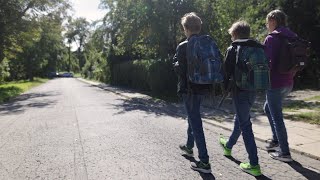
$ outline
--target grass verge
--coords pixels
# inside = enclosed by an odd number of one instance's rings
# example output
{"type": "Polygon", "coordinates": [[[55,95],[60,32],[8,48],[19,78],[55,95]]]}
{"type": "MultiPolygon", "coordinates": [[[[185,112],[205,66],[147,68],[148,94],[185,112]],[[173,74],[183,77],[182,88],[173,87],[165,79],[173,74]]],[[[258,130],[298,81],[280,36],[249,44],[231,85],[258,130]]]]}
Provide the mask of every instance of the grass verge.
{"type": "Polygon", "coordinates": [[[310,98],[309,98],[302,101],[295,101],[283,107],[284,117],[291,120],[296,121],[301,121],[309,123],[314,124],[320,125],[320,101],[319,103],[320,96],[315,96],[310,98]]]}
{"type": "Polygon", "coordinates": [[[9,82],[0,85],[0,103],[2,103],[8,101],[13,98],[19,95],[24,92],[25,92],[34,87],[44,83],[48,81],[48,79],[36,78],[35,77],[34,81],[26,81],[28,80],[18,81],[9,82]]]}
{"type": "Polygon", "coordinates": [[[318,109],[314,112],[301,112],[294,114],[285,114],[284,117],[294,121],[300,121],[307,122],[307,123],[320,125],[320,108],[318,109]]]}
{"type": "Polygon", "coordinates": [[[74,77],[77,78],[83,78],[81,74],[82,73],[74,73],[74,77]]]}
{"type": "Polygon", "coordinates": [[[309,98],[305,99],[305,101],[316,101],[320,102],[320,96],[316,96],[309,98]]]}

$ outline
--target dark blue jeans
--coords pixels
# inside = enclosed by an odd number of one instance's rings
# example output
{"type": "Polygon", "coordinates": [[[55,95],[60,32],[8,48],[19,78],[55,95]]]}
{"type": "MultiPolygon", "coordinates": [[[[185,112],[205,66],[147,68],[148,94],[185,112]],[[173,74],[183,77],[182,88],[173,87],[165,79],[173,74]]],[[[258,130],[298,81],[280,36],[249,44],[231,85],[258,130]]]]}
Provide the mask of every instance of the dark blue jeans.
{"type": "Polygon", "coordinates": [[[233,103],[236,113],[234,117],[234,128],[232,133],[226,145],[228,149],[232,149],[232,148],[236,143],[241,133],[242,133],[243,138],[246,150],[249,156],[250,164],[254,166],[258,164],[257,147],[254,139],[254,135],[252,129],[252,124],[250,120],[250,110],[254,102],[256,97],[256,93],[252,91],[237,91],[233,93],[233,103]]]}
{"type": "Polygon", "coordinates": [[[266,101],[264,106],[264,110],[268,118],[271,128],[272,131],[273,141],[278,142],[282,153],[286,155],[289,155],[290,153],[287,133],[283,118],[282,107],[282,103],[284,98],[291,92],[292,88],[292,86],[287,87],[268,90],[266,96],[266,101]]]}
{"type": "Polygon", "coordinates": [[[200,113],[200,108],[201,102],[203,98],[203,95],[191,94],[183,94],[182,96],[184,103],[188,116],[188,128],[187,133],[188,135],[187,142],[186,146],[189,148],[193,148],[194,146],[194,142],[195,142],[198,149],[200,162],[201,161],[208,164],[209,160],[209,157],[207,151],[205,138],[203,128],[202,121],[200,113]]]}

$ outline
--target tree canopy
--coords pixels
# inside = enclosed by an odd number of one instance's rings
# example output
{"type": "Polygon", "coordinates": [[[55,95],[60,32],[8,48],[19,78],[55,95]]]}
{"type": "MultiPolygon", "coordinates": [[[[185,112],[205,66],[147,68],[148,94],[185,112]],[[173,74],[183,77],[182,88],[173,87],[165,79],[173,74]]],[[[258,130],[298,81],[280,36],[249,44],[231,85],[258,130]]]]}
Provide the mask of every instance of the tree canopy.
{"type": "Polygon", "coordinates": [[[320,1],[316,0],[303,1],[299,0],[209,0],[205,1],[197,0],[101,0],[100,8],[108,10],[103,19],[90,23],[84,18],[74,18],[68,13],[71,8],[69,0],[0,0],[0,67],[1,75],[0,80],[31,79],[35,76],[46,76],[49,72],[58,71],[71,71],[81,73],[85,76],[117,84],[115,77],[117,73],[116,66],[122,63],[135,61],[170,61],[175,52],[176,45],[185,38],[181,27],[180,20],[185,13],[195,12],[202,18],[203,24],[202,33],[211,35],[217,42],[223,53],[231,42],[230,37],[227,31],[233,22],[240,19],[244,19],[250,23],[252,30],[251,36],[262,43],[267,34],[265,19],[267,13],[274,9],[282,9],[288,16],[288,26],[300,36],[312,43],[312,55],[307,68],[296,77],[297,87],[306,87],[306,83],[314,88],[320,88],[320,73],[316,70],[320,68],[320,47],[319,43],[320,37],[320,1]],[[77,50],[72,52],[70,47],[73,42],[77,45],[77,50]]]}

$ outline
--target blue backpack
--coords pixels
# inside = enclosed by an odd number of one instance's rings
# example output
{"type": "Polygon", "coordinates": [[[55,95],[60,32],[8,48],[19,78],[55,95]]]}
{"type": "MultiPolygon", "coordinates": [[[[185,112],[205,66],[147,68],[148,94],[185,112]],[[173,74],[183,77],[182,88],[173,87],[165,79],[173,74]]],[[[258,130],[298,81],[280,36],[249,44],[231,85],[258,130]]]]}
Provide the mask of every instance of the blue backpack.
{"type": "Polygon", "coordinates": [[[243,90],[261,91],[266,90],[270,87],[270,77],[269,62],[266,56],[263,48],[261,47],[242,46],[238,45],[236,52],[236,58],[235,73],[234,75],[236,86],[243,90]]]}
{"type": "Polygon", "coordinates": [[[207,35],[197,36],[196,35],[191,37],[188,41],[187,46],[187,66],[188,64],[187,73],[187,77],[190,82],[196,84],[208,84],[221,83],[223,80],[223,73],[221,72],[222,62],[221,54],[215,42],[211,37],[207,35]]]}

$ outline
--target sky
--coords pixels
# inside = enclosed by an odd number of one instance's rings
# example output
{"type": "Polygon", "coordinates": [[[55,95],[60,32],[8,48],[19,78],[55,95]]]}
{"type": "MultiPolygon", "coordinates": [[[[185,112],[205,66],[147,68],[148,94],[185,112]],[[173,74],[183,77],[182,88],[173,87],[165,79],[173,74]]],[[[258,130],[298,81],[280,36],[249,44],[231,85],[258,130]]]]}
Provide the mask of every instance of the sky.
{"type": "Polygon", "coordinates": [[[72,4],[73,8],[75,12],[75,16],[78,17],[83,17],[87,19],[90,22],[103,18],[103,17],[106,12],[106,10],[102,10],[98,8],[99,4],[100,4],[100,0],[70,0],[72,4]]]}
{"type": "MultiPolygon", "coordinates": [[[[88,22],[90,22],[101,19],[103,18],[106,12],[106,10],[102,10],[98,8],[100,3],[100,0],[70,0],[72,6],[74,11],[74,15],[73,19],[75,19],[77,17],[82,17],[86,18],[88,22]]],[[[74,41],[71,45],[72,47],[72,51],[75,51],[77,48],[78,47],[76,43],[74,41]]]]}

